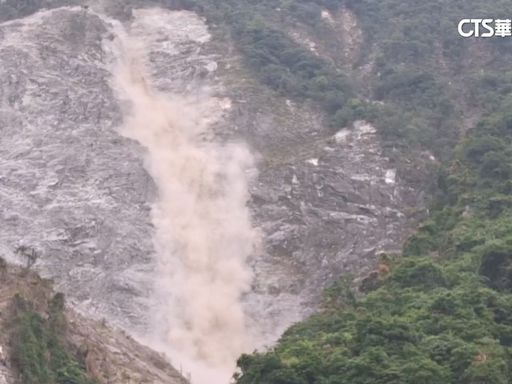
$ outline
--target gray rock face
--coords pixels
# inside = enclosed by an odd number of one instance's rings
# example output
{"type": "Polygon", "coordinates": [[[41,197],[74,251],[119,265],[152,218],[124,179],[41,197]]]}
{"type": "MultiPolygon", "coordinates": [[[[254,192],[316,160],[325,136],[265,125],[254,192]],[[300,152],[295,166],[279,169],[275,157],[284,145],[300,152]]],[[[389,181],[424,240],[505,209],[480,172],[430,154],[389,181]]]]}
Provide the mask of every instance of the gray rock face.
{"type": "Polygon", "coordinates": [[[277,305],[272,311],[279,312],[279,297],[284,293],[295,295],[296,312],[303,316],[309,313],[319,301],[321,291],[345,273],[351,273],[355,276],[365,274],[375,267],[379,253],[398,251],[406,233],[406,228],[413,223],[406,213],[412,208],[405,202],[416,200],[418,205],[422,205],[421,196],[412,188],[403,184],[389,162],[382,154],[374,128],[363,122],[359,122],[351,129],[342,129],[333,137],[320,141],[320,145],[305,157],[282,166],[273,166],[263,169],[258,184],[253,187],[253,204],[258,207],[255,211],[265,233],[266,254],[254,261],[259,275],[255,292],[276,297],[268,302],[277,305]]]}
{"type": "MultiPolygon", "coordinates": [[[[15,251],[20,244],[35,248],[40,255],[35,267],[56,280],[58,289],[66,292],[80,309],[96,317],[104,317],[132,331],[143,332],[149,323],[155,263],[153,240],[155,232],[151,219],[151,206],[158,198],[158,190],[144,167],[145,149],[135,141],[122,137],[117,130],[123,123],[122,107],[112,91],[111,54],[104,48],[114,36],[107,20],[78,7],[44,11],[29,17],[0,24],[0,219],[0,244],[4,257],[24,262],[15,251]]],[[[383,154],[374,128],[362,121],[333,135],[323,125],[322,115],[314,107],[283,99],[251,80],[228,41],[197,39],[205,25],[196,28],[177,18],[174,33],[148,47],[151,75],[158,90],[186,94],[207,87],[218,99],[226,101],[221,116],[214,117],[217,141],[236,139],[248,142],[258,160],[257,175],[250,187],[250,203],[254,224],[263,233],[263,248],[250,259],[254,275],[251,291],[244,295],[243,302],[251,324],[263,337],[261,344],[271,342],[289,325],[310,313],[318,304],[322,290],[344,273],[364,274],[375,266],[378,252],[398,250],[414,220],[408,213],[423,207],[422,192],[406,183],[383,154]]]]}
{"type": "Polygon", "coordinates": [[[1,366],[0,367],[0,384],[10,384],[14,382],[14,380],[11,373],[8,368],[4,365],[3,365],[1,366]]]}
{"type": "Polygon", "coordinates": [[[154,195],[154,185],[142,165],[142,148],[118,134],[115,129],[121,122],[122,117],[109,85],[110,75],[105,69],[102,39],[107,31],[103,22],[97,17],[78,8],[42,12],[28,18],[0,24],[0,127],[2,134],[0,142],[0,217],[3,224],[0,239],[4,256],[12,259],[17,257],[14,252],[20,244],[35,248],[40,254],[37,267],[58,282],[58,288],[77,300],[81,308],[98,316],[110,314],[125,326],[143,323],[143,298],[148,296],[149,277],[152,266],[152,229],[149,218],[150,203],[154,195]]]}
{"type": "Polygon", "coordinates": [[[264,234],[264,251],[252,259],[255,275],[253,290],[247,297],[248,310],[256,320],[259,313],[267,313],[265,330],[274,330],[274,338],[284,330],[284,326],[307,316],[317,307],[323,290],[344,274],[349,273],[357,277],[366,274],[376,267],[379,253],[399,251],[403,242],[419,218],[417,213],[423,211],[424,203],[424,192],[401,178],[393,164],[384,156],[375,129],[365,122],[360,122],[333,135],[323,127],[321,117],[315,110],[289,101],[258,94],[247,88],[243,104],[234,103],[233,124],[244,137],[251,142],[261,155],[258,181],[251,186],[251,205],[255,220],[264,234]],[[283,121],[282,116],[290,117],[283,121]]]}

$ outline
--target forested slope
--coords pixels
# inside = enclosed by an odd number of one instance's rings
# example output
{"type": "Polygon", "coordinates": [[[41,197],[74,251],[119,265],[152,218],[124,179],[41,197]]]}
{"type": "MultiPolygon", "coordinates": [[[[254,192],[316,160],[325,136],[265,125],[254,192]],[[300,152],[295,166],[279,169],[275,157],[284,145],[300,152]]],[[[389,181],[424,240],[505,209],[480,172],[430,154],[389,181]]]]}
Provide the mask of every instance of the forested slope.
{"type": "Polygon", "coordinates": [[[276,348],[266,353],[240,357],[239,364],[243,374],[237,380],[241,383],[511,383],[512,371],[511,349],[512,343],[512,251],[511,148],[512,120],[510,114],[510,100],[506,100],[501,109],[483,120],[457,148],[454,161],[442,172],[439,181],[441,192],[431,217],[407,243],[402,256],[382,256],[380,269],[362,281],[361,290],[368,295],[356,298],[345,281],[328,291],[323,312],[288,330],[276,348]]]}
{"type": "MultiPolygon", "coordinates": [[[[512,14],[511,3],[501,1],[456,3],[442,0],[431,2],[389,0],[380,2],[365,0],[356,2],[279,2],[296,19],[309,24],[320,23],[319,10],[323,5],[333,12],[339,7],[349,7],[358,17],[366,38],[358,61],[354,68],[371,62],[373,74],[369,81],[369,93],[347,73],[340,75],[333,64],[324,64],[338,75],[322,72],[320,76],[346,76],[349,80],[340,87],[338,110],[325,109],[336,125],[360,118],[374,121],[386,145],[405,162],[414,150],[428,149],[442,160],[437,179],[437,189],[429,219],[407,243],[402,255],[383,255],[379,268],[357,285],[363,295],[353,292],[353,285],[344,278],[327,292],[323,312],[288,330],[276,347],[266,352],[241,356],[237,383],[510,383],[512,375],[512,263],[511,181],[512,171],[512,125],[510,87],[510,39],[461,40],[455,31],[458,20],[467,17],[487,17],[504,18],[512,14]]],[[[251,27],[238,33],[246,50],[255,45],[247,36],[258,35],[257,44],[266,44],[264,39],[251,27]]],[[[290,73],[286,61],[275,59],[282,67],[281,81],[290,73]]],[[[309,85],[321,83],[316,74],[309,72],[309,85]]],[[[282,91],[282,82],[267,79],[269,84],[282,91]]],[[[277,57],[267,49],[262,57],[277,57]]],[[[279,73],[278,69],[268,67],[267,73],[279,73]]],[[[326,93],[317,88],[320,100],[326,93]]]]}
{"type": "Polygon", "coordinates": [[[349,0],[267,0],[261,2],[206,0],[158,1],[175,6],[183,6],[200,12],[230,35],[243,55],[248,66],[262,82],[278,92],[292,98],[311,101],[321,106],[333,130],[363,118],[372,122],[377,126],[390,155],[398,159],[419,149],[428,150],[444,160],[450,157],[461,132],[473,126],[480,116],[491,108],[508,88],[497,84],[510,77],[511,40],[506,38],[482,39],[463,39],[458,36],[457,25],[462,18],[485,17],[505,18],[512,14],[512,5],[506,1],[483,2],[476,0],[457,2],[438,0],[426,3],[418,0],[353,1],[349,0]],[[330,12],[336,24],[345,9],[357,16],[357,27],[361,29],[363,39],[349,70],[339,61],[337,39],[340,32],[333,23],[326,22],[325,11],[330,12]],[[298,28],[306,32],[314,41],[332,49],[324,55],[297,43],[292,37],[290,31],[298,28]]]}

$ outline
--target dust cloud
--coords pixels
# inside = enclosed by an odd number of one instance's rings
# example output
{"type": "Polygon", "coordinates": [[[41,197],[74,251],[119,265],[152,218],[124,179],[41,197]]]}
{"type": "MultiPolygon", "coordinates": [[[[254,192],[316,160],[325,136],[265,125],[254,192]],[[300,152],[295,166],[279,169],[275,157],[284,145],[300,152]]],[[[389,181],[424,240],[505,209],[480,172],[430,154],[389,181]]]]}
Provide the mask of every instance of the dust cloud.
{"type": "MultiPolygon", "coordinates": [[[[252,227],[249,210],[246,205],[248,198],[248,181],[247,170],[254,167],[252,155],[244,145],[239,143],[216,143],[210,131],[213,117],[218,115],[219,101],[201,90],[190,96],[165,94],[156,89],[148,69],[148,44],[140,28],[132,29],[116,24],[115,31],[119,57],[113,71],[115,88],[119,97],[125,104],[125,121],[119,132],[137,141],[147,149],[146,166],[158,188],[158,198],[151,210],[156,233],[155,245],[159,268],[155,291],[158,295],[159,307],[152,315],[155,319],[154,324],[164,336],[158,341],[159,347],[169,353],[175,367],[191,372],[193,384],[227,384],[234,370],[236,360],[243,351],[250,351],[254,344],[247,326],[240,298],[250,288],[251,272],[245,261],[258,245],[258,232],[252,227]]],[[[164,11],[146,13],[148,23],[164,11]]]]}

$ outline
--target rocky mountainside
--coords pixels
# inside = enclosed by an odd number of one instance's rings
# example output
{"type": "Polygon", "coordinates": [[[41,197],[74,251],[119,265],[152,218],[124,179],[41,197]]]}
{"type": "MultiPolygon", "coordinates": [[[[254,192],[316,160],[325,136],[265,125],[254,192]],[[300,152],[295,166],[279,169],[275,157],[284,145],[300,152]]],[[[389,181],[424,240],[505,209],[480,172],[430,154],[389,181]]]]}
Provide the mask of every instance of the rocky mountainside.
{"type": "MultiPolygon", "coordinates": [[[[46,275],[56,279],[58,289],[67,293],[80,309],[94,316],[105,316],[128,329],[144,330],[149,323],[145,316],[152,294],[155,263],[150,211],[159,191],[143,166],[145,148],[119,134],[124,111],[112,88],[112,63],[116,58],[108,44],[116,39],[113,17],[93,7],[58,8],[2,23],[2,122],[5,134],[2,142],[4,218],[7,224],[2,234],[4,254],[12,261],[16,258],[15,251],[20,244],[36,249],[40,255],[36,267],[46,275]]],[[[260,331],[272,330],[274,337],[290,323],[303,317],[313,309],[322,290],[342,272],[369,270],[379,252],[397,249],[405,236],[409,211],[422,206],[421,191],[403,181],[393,165],[382,153],[374,128],[370,124],[358,123],[352,131],[339,126],[339,132],[330,133],[322,123],[322,114],[311,105],[287,99],[254,82],[228,39],[208,39],[207,24],[192,13],[170,12],[165,27],[155,27],[155,32],[141,24],[141,33],[155,39],[149,50],[151,76],[160,91],[191,95],[206,87],[221,102],[216,113],[223,115],[212,127],[219,140],[245,140],[258,158],[257,175],[250,184],[252,212],[255,224],[263,232],[263,247],[250,257],[255,277],[244,299],[250,317],[257,318],[260,331]],[[255,313],[265,313],[264,320],[255,313]]],[[[144,13],[134,11],[131,23],[144,23],[144,13]]]]}
{"type": "MultiPolygon", "coordinates": [[[[122,116],[110,85],[110,75],[106,67],[112,59],[101,43],[113,38],[108,25],[95,13],[79,8],[57,9],[2,24],[3,92],[2,121],[7,133],[4,139],[6,204],[5,219],[11,222],[3,236],[5,252],[13,257],[16,243],[26,244],[42,252],[37,266],[55,276],[61,276],[60,286],[90,310],[105,312],[100,302],[89,302],[85,296],[104,297],[94,292],[109,292],[109,311],[126,322],[137,313],[136,309],[119,307],[133,302],[122,298],[125,293],[144,297],[144,276],[150,273],[152,248],[149,210],[157,192],[143,165],[144,148],[118,134],[122,116]],[[74,283],[66,285],[67,275],[74,283]]],[[[230,41],[194,42],[193,28],[208,28],[205,24],[185,30],[194,18],[192,14],[182,13],[175,16],[162,39],[152,55],[153,74],[161,90],[188,93],[208,82],[217,97],[225,99],[225,120],[214,127],[218,134],[246,140],[259,158],[258,178],[251,185],[252,203],[255,219],[265,232],[266,254],[254,256],[255,263],[283,263],[282,272],[297,282],[287,287],[265,287],[265,291],[300,296],[302,275],[314,270],[324,275],[308,282],[318,291],[344,267],[341,261],[399,247],[406,221],[407,204],[416,208],[422,192],[402,182],[394,167],[380,152],[378,139],[372,126],[360,123],[353,132],[344,128],[331,135],[322,124],[322,115],[311,106],[280,97],[251,80],[240,66],[240,58],[236,54],[220,57],[230,41]]],[[[267,285],[268,275],[258,283],[267,285]]],[[[275,281],[284,280],[278,275],[275,281]]]]}
{"type": "Polygon", "coordinates": [[[198,382],[226,381],[239,354],[274,343],[286,328],[319,309],[324,291],[343,276],[364,277],[376,272],[383,254],[397,252],[426,214],[436,167],[450,155],[459,133],[470,127],[487,106],[471,92],[490,79],[466,72],[470,85],[464,83],[458,63],[476,49],[472,45],[456,51],[451,40],[427,33],[411,37],[409,45],[402,46],[403,24],[383,25],[382,20],[403,20],[412,10],[398,6],[381,7],[374,2],[264,1],[257,4],[243,1],[7,1],[0,2],[0,201],[2,255],[11,263],[25,263],[24,249],[36,254],[35,270],[54,280],[58,291],[64,292],[75,310],[94,319],[104,318],[151,346],[167,352],[175,364],[182,363],[198,382]],[[432,54],[420,64],[416,55],[424,49],[432,54]],[[388,38],[372,29],[379,20],[388,38]]]}

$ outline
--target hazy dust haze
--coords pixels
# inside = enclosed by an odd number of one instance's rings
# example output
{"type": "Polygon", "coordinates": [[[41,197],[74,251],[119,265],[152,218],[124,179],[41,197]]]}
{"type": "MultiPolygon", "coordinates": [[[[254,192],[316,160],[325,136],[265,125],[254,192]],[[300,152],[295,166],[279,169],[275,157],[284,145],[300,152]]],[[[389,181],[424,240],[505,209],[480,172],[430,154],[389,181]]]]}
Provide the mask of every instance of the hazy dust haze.
{"type": "Polygon", "coordinates": [[[155,9],[137,10],[131,26],[123,27],[118,23],[112,24],[118,61],[113,71],[115,88],[126,109],[124,126],[120,130],[122,134],[137,141],[147,149],[146,167],[158,186],[158,198],[152,209],[152,217],[156,232],[155,244],[159,265],[156,291],[159,296],[159,308],[155,312],[155,327],[162,329],[168,338],[162,342],[178,369],[182,363],[185,371],[192,371],[192,383],[226,384],[234,370],[237,356],[254,347],[242,308],[241,295],[250,288],[251,274],[245,261],[258,245],[258,235],[251,225],[250,213],[246,205],[248,199],[247,170],[253,168],[253,158],[245,146],[238,143],[223,144],[215,143],[209,131],[212,123],[219,114],[220,101],[201,90],[186,96],[165,94],[157,90],[148,67],[148,50],[156,36],[160,40],[166,37],[151,30],[157,26],[172,23],[167,16],[179,13],[155,9]]]}

